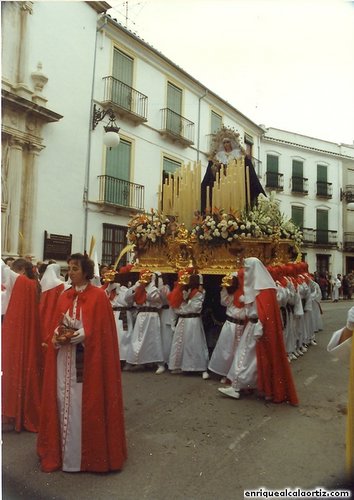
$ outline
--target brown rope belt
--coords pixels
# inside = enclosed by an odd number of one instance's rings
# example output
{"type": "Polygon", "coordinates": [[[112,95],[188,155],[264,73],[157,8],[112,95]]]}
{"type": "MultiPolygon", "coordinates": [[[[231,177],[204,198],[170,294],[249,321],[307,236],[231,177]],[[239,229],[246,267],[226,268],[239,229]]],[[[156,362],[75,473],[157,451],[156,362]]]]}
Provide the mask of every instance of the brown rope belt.
{"type": "Polygon", "coordinates": [[[180,314],[179,313],[178,318],[195,318],[200,317],[200,314],[196,313],[191,313],[187,314],[180,314]]]}
{"type": "Polygon", "coordinates": [[[139,307],[137,311],[138,314],[142,312],[159,312],[159,309],[155,307],[151,307],[143,306],[144,307],[139,307]]]}
{"type": "Polygon", "coordinates": [[[162,309],[169,309],[170,306],[168,304],[164,304],[162,307],[162,309]]]}
{"type": "Polygon", "coordinates": [[[123,326],[123,330],[127,331],[128,329],[128,324],[127,311],[131,310],[132,308],[133,307],[119,306],[115,306],[111,309],[113,309],[113,311],[120,311],[119,318],[122,322],[123,326]]]}
{"type": "Polygon", "coordinates": [[[227,314],[226,316],[226,320],[233,323],[241,325],[244,325],[245,324],[244,320],[237,319],[229,316],[227,314]]]}

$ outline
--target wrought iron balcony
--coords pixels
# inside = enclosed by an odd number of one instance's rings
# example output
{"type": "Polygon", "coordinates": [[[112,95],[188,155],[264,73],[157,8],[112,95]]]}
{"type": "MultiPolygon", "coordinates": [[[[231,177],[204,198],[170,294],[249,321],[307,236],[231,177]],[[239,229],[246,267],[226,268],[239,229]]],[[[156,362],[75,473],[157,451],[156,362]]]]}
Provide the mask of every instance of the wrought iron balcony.
{"type": "Polygon", "coordinates": [[[148,97],[134,89],[126,84],[111,76],[103,77],[104,85],[104,102],[109,103],[119,109],[119,115],[123,117],[127,117],[138,123],[147,122],[147,113],[148,97]]]}
{"type": "Polygon", "coordinates": [[[354,186],[352,185],[348,185],[344,187],[346,188],[340,190],[340,200],[342,201],[344,198],[347,203],[351,203],[354,202],[354,186]]]}
{"type": "Polygon", "coordinates": [[[323,230],[308,228],[303,228],[303,241],[305,245],[313,246],[332,247],[337,247],[338,244],[337,231],[323,230]]]}
{"type": "Polygon", "coordinates": [[[345,232],[343,236],[343,250],[347,252],[354,252],[354,232],[345,232]]]}
{"type": "Polygon", "coordinates": [[[99,203],[101,203],[113,206],[139,210],[144,210],[144,186],[132,183],[128,181],[105,175],[98,176],[99,182],[99,203]]]}
{"type": "Polygon", "coordinates": [[[266,171],[266,188],[282,191],[284,188],[284,174],[270,171],[266,171]]]}
{"type": "Polygon", "coordinates": [[[188,146],[194,144],[194,123],[175,112],[168,108],[162,108],[162,123],[160,133],[167,136],[171,139],[178,142],[184,146],[188,146]]]}
{"type": "Polygon", "coordinates": [[[292,176],[291,179],[291,189],[292,193],[295,193],[307,195],[308,193],[308,178],[300,177],[296,176],[292,176]]]}
{"type": "Polygon", "coordinates": [[[316,195],[319,197],[328,198],[332,198],[332,183],[325,182],[321,181],[319,181],[316,183],[317,187],[316,195]]]}

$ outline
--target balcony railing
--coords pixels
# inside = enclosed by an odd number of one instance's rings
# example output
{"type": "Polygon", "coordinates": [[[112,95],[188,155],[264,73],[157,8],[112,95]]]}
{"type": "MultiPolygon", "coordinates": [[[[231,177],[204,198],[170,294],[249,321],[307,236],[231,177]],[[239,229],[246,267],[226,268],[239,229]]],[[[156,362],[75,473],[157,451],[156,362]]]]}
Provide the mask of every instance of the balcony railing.
{"type": "Polygon", "coordinates": [[[144,210],[144,186],[132,183],[128,181],[105,175],[98,176],[99,182],[99,202],[120,207],[122,207],[139,210],[144,210]]]}
{"type": "Polygon", "coordinates": [[[312,245],[316,245],[330,247],[336,247],[338,243],[337,231],[326,230],[322,230],[309,228],[302,228],[303,234],[303,238],[304,244],[312,245]]]}
{"type": "Polygon", "coordinates": [[[344,198],[347,203],[351,203],[354,202],[354,186],[352,185],[346,185],[345,188],[340,190],[340,198],[342,201],[344,198]]]}
{"type": "Polygon", "coordinates": [[[268,171],[266,173],[266,188],[274,189],[280,191],[284,190],[284,175],[285,174],[268,171]]]}
{"type": "Polygon", "coordinates": [[[126,84],[111,76],[103,77],[104,85],[104,101],[113,104],[121,111],[121,115],[130,117],[136,121],[143,122],[147,122],[147,113],[148,97],[134,89],[126,84]]]}
{"type": "Polygon", "coordinates": [[[354,252],[354,232],[345,232],[343,236],[343,250],[347,252],[354,252]]]}
{"type": "Polygon", "coordinates": [[[194,123],[182,116],[168,108],[162,108],[162,118],[161,133],[167,135],[172,139],[177,141],[184,145],[192,145],[194,142],[194,123]]]}
{"type": "Polygon", "coordinates": [[[332,183],[325,182],[321,181],[319,181],[316,183],[317,187],[316,195],[319,197],[328,198],[332,198],[332,183]]]}
{"type": "Polygon", "coordinates": [[[308,194],[308,178],[305,178],[296,176],[292,176],[291,179],[291,189],[292,193],[304,194],[308,194]]]}

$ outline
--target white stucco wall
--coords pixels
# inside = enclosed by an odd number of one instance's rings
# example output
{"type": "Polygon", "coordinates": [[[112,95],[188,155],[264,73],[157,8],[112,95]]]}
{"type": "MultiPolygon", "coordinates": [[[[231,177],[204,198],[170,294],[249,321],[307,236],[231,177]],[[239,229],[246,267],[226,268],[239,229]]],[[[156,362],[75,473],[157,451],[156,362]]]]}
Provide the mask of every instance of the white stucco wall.
{"type": "Polygon", "coordinates": [[[59,122],[45,125],[43,129],[43,137],[45,148],[37,158],[38,177],[37,202],[34,241],[34,253],[37,258],[42,258],[44,229],[53,234],[73,235],[72,251],[83,251],[83,241],[84,212],[82,203],[87,155],[87,148],[89,129],[91,88],[97,13],[85,2],[33,2],[33,12],[28,21],[28,62],[27,85],[32,86],[30,73],[36,70],[38,61],[42,63],[42,71],[48,78],[48,82],[44,88],[43,95],[48,99],[47,107],[64,116],[59,122]]]}

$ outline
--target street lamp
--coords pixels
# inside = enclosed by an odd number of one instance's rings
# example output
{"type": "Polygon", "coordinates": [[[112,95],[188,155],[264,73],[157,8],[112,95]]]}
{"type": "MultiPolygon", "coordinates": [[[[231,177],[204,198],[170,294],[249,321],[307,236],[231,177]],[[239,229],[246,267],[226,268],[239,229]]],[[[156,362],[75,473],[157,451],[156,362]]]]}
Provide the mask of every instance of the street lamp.
{"type": "Polygon", "coordinates": [[[110,148],[118,146],[120,141],[119,132],[120,128],[116,125],[116,117],[113,110],[111,108],[105,109],[99,109],[95,103],[93,107],[92,124],[92,131],[96,128],[97,124],[107,116],[108,116],[109,121],[108,125],[104,126],[105,133],[103,141],[106,146],[110,148]]]}

